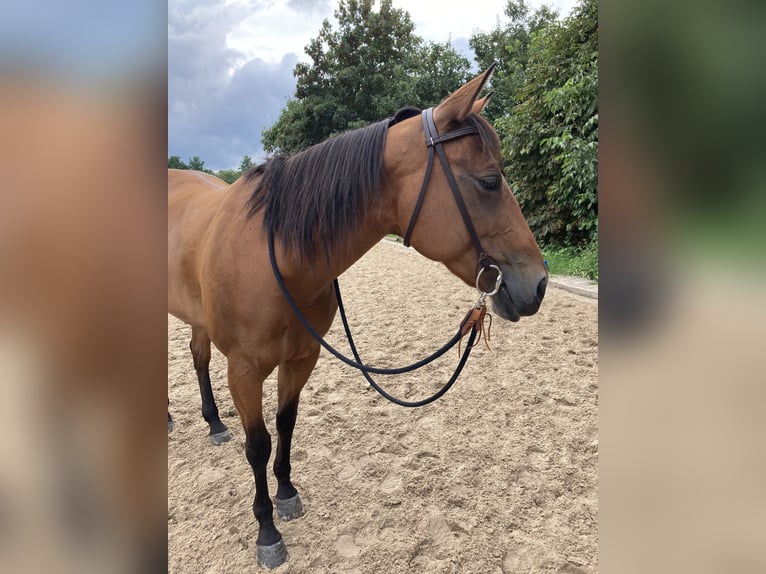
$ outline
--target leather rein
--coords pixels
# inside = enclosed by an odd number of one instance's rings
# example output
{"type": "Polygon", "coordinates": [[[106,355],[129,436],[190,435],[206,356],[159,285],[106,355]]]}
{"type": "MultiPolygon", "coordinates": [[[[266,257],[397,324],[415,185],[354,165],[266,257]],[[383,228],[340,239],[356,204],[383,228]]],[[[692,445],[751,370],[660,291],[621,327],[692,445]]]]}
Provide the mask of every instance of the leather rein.
{"type": "Polygon", "coordinates": [[[477,129],[472,126],[461,128],[439,135],[433,117],[433,107],[422,111],[421,117],[428,151],[426,170],[420,192],[404,238],[404,246],[409,246],[412,233],[422,206],[432,171],[434,152],[438,155],[441,165],[478,257],[476,287],[480,294],[479,299],[461,322],[458,331],[446,344],[426,358],[407,366],[398,368],[378,368],[363,364],[355,345],[348,323],[337,278],[333,281],[339,310],[348,342],[355,360],[350,359],[333,348],[313,327],[300,310],[288,290],[276,263],[273,234],[269,234],[268,241],[270,262],[279,287],[293,311],[306,329],[325,349],[346,364],[359,370],[371,386],[386,399],[400,406],[415,407],[433,402],[449,390],[460,374],[474,346],[483,338],[488,348],[489,333],[482,324],[487,315],[486,298],[499,292],[502,281],[502,273],[499,267],[486,255],[474,227],[443,148],[443,142],[478,133],[477,129]],[[427,398],[416,401],[405,401],[392,396],[379,386],[369,374],[393,375],[413,371],[426,365],[441,356],[461,341],[465,335],[469,335],[467,345],[451,378],[439,391],[427,398]],[[493,289],[485,292],[481,286],[482,273],[489,270],[496,271],[496,276],[493,289]]]}

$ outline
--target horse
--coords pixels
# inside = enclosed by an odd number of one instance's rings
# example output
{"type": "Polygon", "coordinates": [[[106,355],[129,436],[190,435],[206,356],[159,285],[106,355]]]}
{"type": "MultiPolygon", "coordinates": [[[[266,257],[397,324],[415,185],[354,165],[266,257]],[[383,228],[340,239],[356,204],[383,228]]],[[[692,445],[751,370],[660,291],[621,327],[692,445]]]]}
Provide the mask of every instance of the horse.
{"type": "Polygon", "coordinates": [[[288,559],[284,542],[275,524],[267,483],[267,465],[273,448],[265,423],[262,410],[263,381],[278,367],[276,429],[278,434],[273,469],[278,484],[275,500],[278,518],[288,520],[303,516],[303,505],[291,479],[290,449],[301,393],[318,359],[321,346],[295,314],[277,281],[278,275],[297,310],[320,336],[328,332],[339,305],[332,282],[385,236],[396,233],[423,256],[444,264],[454,275],[491,297],[494,314],[511,322],[538,312],[549,278],[541,252],[502,173],[499,136],[481,114],[491,95],[478,98],[493,73],[494,65],[427,110],[404,108],[392,117],[334,137],[292,156],[278,155],[251,169],[230,186],[209,175],[192,171],[168,170],[168,268],[169,312],[192,327],[191,348],[203,398],[203,413],[216,440],[228,438],[214,406],[208,371],[211,340],[227,359],[228,386],[245,432],[245,452],[255,478],[254,514],[258,524],[256,560],[261,567],[275,568],[288,559]],[[434,148],[442,168],[434,168],[434,148]],[[483,287],[487,280],[497,288],[483,287]]]}

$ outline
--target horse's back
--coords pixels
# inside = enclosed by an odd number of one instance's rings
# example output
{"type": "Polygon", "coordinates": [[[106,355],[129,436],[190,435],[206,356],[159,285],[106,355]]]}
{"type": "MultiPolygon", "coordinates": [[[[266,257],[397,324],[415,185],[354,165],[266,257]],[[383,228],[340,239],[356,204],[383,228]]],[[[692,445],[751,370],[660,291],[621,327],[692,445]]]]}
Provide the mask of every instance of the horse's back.
{"type": "Polygon", "coordinates": [[[168,311],[180,319],[192,325],[202,325],[201,292],[199,282],[200,259],[204,242],[228,184],[213,176],[198,171],[168,169],[168,311]]]}
{"type": "Polygon", "coordinates": [[[183,187],[198,187],[214,189],[221,189],[226,188],[228,184],[222,180],[210,174],[193,170],[168,169],[168,187],[169,191],[183,187]]]}

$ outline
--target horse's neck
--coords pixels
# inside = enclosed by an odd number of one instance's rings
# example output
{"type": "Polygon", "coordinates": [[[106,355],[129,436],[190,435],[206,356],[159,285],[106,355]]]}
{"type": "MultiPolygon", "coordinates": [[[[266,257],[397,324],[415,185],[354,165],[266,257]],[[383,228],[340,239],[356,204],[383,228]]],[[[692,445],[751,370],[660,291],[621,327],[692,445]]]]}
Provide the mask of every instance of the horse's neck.
{"type": "Polygon", "coordinates": [[[368,211],[367,215],[356,228],[346,245],[339,249],[330,262],[329,269],[331,276],[330,280],[339,276],[349,268],[388,234],[396,231],[395,201],[391,198],[389,189],[384,189],[381,203],[368,211]]]}
{"type": "Polygon", "coordinates": [[[291,283],[300,291],[305,290],[306,297],[318,287],[329,286],[333,280],[341,275],[388,234],[392,232],[390,219],[382,207],[369,210],[367,217],[363,219],[350,236],[346,244],[337,248],[327,257],[322,253],[318,253],[314,260],[309,262],[296,256],[285,261],[286,269],[285,278],[289,288],[291,283]]]}

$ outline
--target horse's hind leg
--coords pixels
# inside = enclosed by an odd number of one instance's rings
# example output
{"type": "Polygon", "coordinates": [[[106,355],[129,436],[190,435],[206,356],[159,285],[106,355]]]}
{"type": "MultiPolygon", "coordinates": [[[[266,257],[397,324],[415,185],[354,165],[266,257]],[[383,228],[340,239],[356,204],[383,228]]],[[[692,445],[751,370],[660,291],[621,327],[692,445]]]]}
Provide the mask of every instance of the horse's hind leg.
{"type": "Polygon", "coordinates": [[[310,356],[296,361],[286,362],[279,366],[278,381],[278,410],[276,420],[278,439],[277,449],[274,464],[274,473],[278,481],[278,489],[275,497],[278,518],[285,520],[291,520],[301,517],[304,513],[301,499],[290,478],[291,473],[290,454],[292,437],[297,415],[300,392],[308,379],[317,361],[319,349],[310,356]]]}
{"type": "Polygon", "coordinates": [[[190,346],[198,379],[202,403],[202,413],[205,420],[210,426],[209,437],[212,444],[217,445],[228,441],[232,438],[230,432],[220,418],[213,394],[209,372],[209,367],[211,356],[211,341],[203,327],[192,327],[192,337],[190,346]]]}
{"type": "Polygon", "coordinates": [[[259,524],[259,530],[256,542],[256,552],[258,565],[268,568],[275,568],[287,560],[287,551],[281,535],[274,525],[273,505],[269,496],[267,478],[267,466],[271,451],[271,438],[264,423],[262,409],[262,384],[268,373],[263,373],[245,359],[229,356],[228,379],[232,397],[237,407],[246,435],[246,455],[254,474],[256,492],[253,507],[253,512],[259,524]]]}

